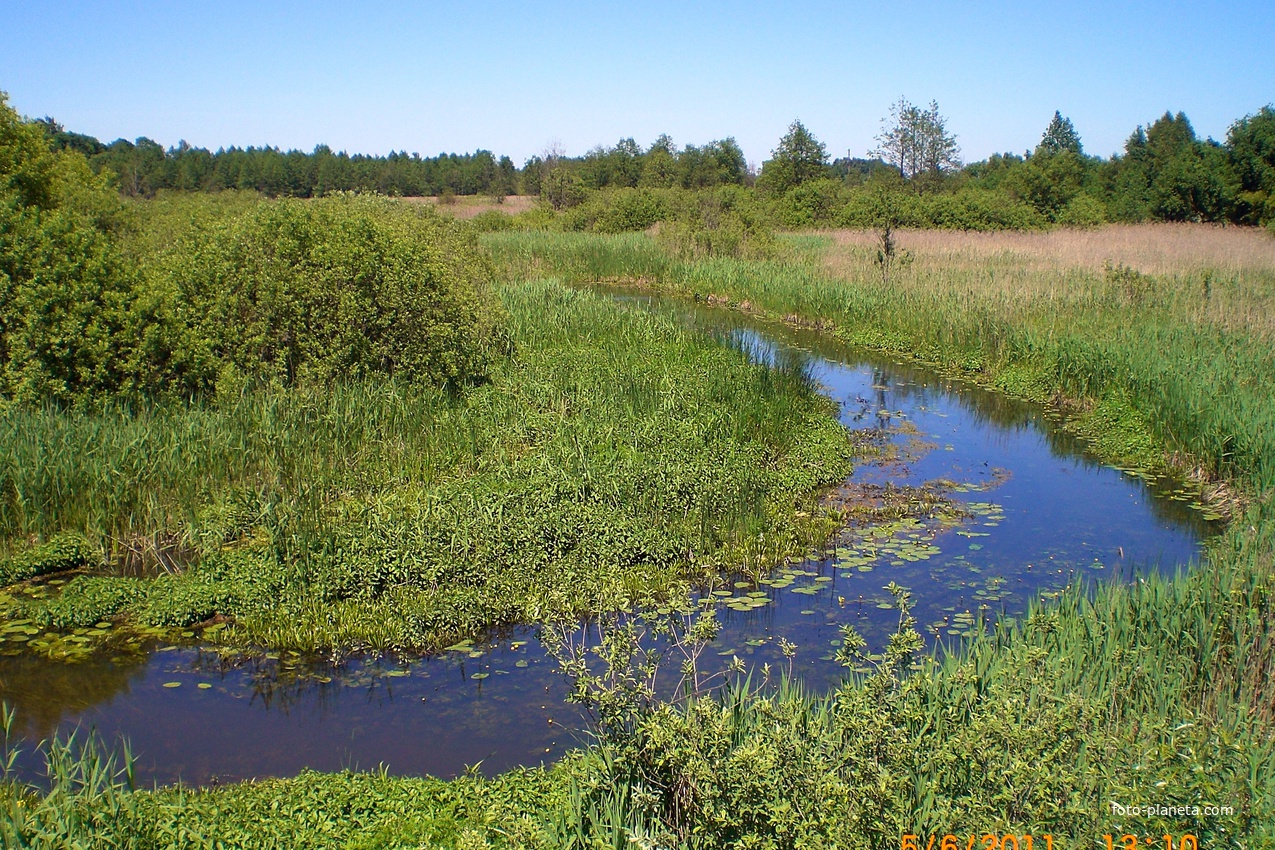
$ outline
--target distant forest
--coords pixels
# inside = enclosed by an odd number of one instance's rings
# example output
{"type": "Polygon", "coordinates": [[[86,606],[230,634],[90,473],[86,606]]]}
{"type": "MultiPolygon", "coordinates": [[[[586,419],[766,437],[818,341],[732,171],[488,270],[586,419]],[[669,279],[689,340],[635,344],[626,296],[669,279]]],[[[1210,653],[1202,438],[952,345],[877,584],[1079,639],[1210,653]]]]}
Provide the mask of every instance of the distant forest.
{"type": "MultiPolygon", "coordinates": [[[[1233,123],[1224,142],[1199,138],[1184,113],[1168,113],[1131,133],[1122,153],[1109,159],[1087,155],[1072,123],[1057,112],[1032,151],[999,154],[975,163],[961,165],[956,144],[933,103],[928,110],[900,101],[884,124],[878,147],[865,157],[829,159],[824,145],[796,121],[757,175],[752,172],[734,138],[678,148],[666,135],[644,148],[629,138],[573,158],[553,149],[518,166],[509,158],[487,150],[427,157],[401,152],[384,156],[350,155],[319,144],[311,153],[267,147],[229,148],[213,152],[183,143],[168,149],[149,139],[103,141],[67,130],[50,117],[39,120],[53,148],[83,152],[95,172],[111,171],[125,195],[150,196],[161,190],[196,191],[251,189],[269,196],[317,197],[336,191],[375,192],[394,196],[451,195],[540,195],[556,210],[582,203],[591,191],[622,189],[703,189],[728,185],[754,186],[773,201],[778,222],[791,226],[854,222],[857,215],[840,213],[865,184],[892,179],[924,195],[959,196],[962,208],[1013,205],[1014,215],[996,213],[1006,226],[1100,223],[1104,221],[1200,221],[1266,225],[1275,222],[1275,110],[1269,105],[1233,123]]],[[[945,224],[927,211],[919,223],[945,224]]]]}

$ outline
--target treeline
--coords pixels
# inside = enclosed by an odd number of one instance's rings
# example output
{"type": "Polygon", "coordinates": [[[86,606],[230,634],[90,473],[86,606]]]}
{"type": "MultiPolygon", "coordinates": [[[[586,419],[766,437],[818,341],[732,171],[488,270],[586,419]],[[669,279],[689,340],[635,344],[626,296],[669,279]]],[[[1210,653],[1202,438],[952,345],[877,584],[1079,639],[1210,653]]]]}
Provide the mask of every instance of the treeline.
{"type": "Polygon", "coordinates": [[[51,118],[38,121],[55,149],[74,150],[85,155],[96,173],[108,170],[117,175],[120,190],[126,195],[151,197],[160,190],[194,191],[251,190],[273,197],[317,197],[340,191],[372,192],[400,196],[438,195],[449,192],[459,195],[488,194],[502,197],[519,191],[518,170],[508,156],[497,157],[483,149],[471,154],[442,154],[430,158],[398,151],[387,156],[350,155],[319,144],[312,153],[268,147],[228,148],[213,152],[184,143],[167,150],[146,136],[131,142],[121,139],[106,145],[94,137],[67,131],[51,118]]]}
{"type": "Polygon", "coordinates": [[[161,190],[200,191],[249,188],[269,196],[317,197],[336,191],[375,192],[391,196],[535,194],[556,212],[587,204],[594,193],[646,189],[702,190],[725,186],[752,186],[780,226],[872,226],[886,217],[901,226],[988,229],[1094,225],[1109,221],[1195,221],[1266,225],[1275,221],[1275,110],[1269,105],[1233,123],[1223,142],[1198,137],[1184,113],[1169,113],[1131,134],[1122,152],[1108,159],[1087,155],[1072,123],[1057,112],[1033,151],[999,154],[969,165],[960,165],[959,149],[935,103],[919,108],[902,100],[892,108],[875,148],[867,156],[830,159],[825,145],[796,121],[756,175],[733,138],[679,148],[665,135],[644,149],[630,137],[573,158],[555,147],[517,167],[510,158],[482,150],[469,154],[361,156],[334,152],[322,144],[310,153],[266,147],[209,151],[183,144],[166,150],[150,139],[106,143],[66,130],[49,117],[37,122],[54,148],[83,152],[95,173],[113,172],[123,194],[149,196],[161,190]]]}
{"type": "Polygon", "coordinates": [[[82,152],[96,173],[108,170],[116,175],[123,194],[150,197],[162,190],[192,191],[251,190],[273,197],[317,197],[340,191],[373,192],[392,196],[461,195],[483,194],[499,198],[512,194],[546,195],[559,201],[558,206],[570,205],[577,191],[612,187],[701,188],[746,181],[747,169],[742,151],[733,138],[677,149],[665,134],[644,151],[631,137],[610,148],[598,147],[581,157],[568,158],[557,148],[531,158],[519,170],[511,159],[482,149],[470,154],[440,154],[432,158],[398,151],[385,156],[350,155],[319,144],[312,153],[268,147],[228,148],[213,152],[183,143],[168,149],[144,136],[131,143],[121,138],[107,145],[94,137],[69,131],[50,117],[38,121],[54,149],[82,152]]]}
{"type": "Polygon", "coordinates": [[[1105,222],[1186,221],[1266,225],[1275,221],[1275,110],[1268,106],[1233,123],[1224,142],[1198,138],[1184,113],[1168,114],[1131,134],[1122,153],[1107,159],[1087,155],[1072,123],[1057,112],[1034,149],[1022,155],[1006,153],[963,167],[959,165],[959,152],[934,104],[926,111],[901,102],[879,137],[874,159],[828,161],[824,146],[796,121],[763,169],[757,186],[771,197],[778,222],[791,227],[819,225],[872,226],[886,218],[896,225],[918,227],[1037,228],[1055,225],[1089,226],[1105,222]]]}

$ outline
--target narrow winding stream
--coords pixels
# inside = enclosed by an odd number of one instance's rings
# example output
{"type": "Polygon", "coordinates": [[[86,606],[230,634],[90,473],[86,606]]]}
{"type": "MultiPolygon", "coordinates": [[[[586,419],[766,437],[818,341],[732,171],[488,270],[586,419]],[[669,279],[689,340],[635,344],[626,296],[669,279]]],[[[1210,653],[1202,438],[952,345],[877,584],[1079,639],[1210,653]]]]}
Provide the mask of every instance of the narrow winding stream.
{"type": "MultiPolygon", "coordinates": [[[[850,504],[880,504],[891,499],[937,497],[944,507],[930,515],[845,530],[825,551],[784,566],[759,586],[731,576],[717,591],[723,630],[705,656],[723,664],[736,656],[752,667],[786,667],[779,638],[798,645],[792,670],[814,689],[838,682],[841,670],[832,658],[840,625],[850,623],[878,647],[898,622],[884,587],[892,581],[911,589],[917,621],[930,641],[957,642],[998,617],[1015,617],[1036,594],[1054,594],[1076,579],[1134,579],[1139,572],[1179,569],[1196,559],[1215,525],[1174,482],[1153,480],[1098,464],[1039,408],[838,344],[825,337],[690,304],[619,295],[639,309],[669,310],[703,331],[720,335],[761,361],[799,363],[839,406],[842,421],[883,447],[882,459],[861,465],[832,497],[850,504]]],[[[369,658],[329,666],[286,654],[230,663],[213,651],[160,645],[141,663],[94,660],[68,666],[19,654],[0,656],[0,697],[16,706],[19,730],[32,740],[90,725],[109,741],[122,735],[131,742],[139,781],[204,783],[317,770],[387,766],[392,773],[453,776],[476,764],[486,774],[552,759],[588,739],[579,712],[565,701],[566,684],[529,629],[516,629],[483,642],[461,645],[437,657],[406,662],[369,658]]]]}

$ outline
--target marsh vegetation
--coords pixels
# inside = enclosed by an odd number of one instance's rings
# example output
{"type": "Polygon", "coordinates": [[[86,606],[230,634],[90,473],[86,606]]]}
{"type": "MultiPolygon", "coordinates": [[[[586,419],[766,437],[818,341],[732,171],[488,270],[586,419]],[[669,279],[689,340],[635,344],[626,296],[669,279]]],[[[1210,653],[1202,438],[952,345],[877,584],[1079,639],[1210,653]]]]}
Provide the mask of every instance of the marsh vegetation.
{"type": "MultiPolygon", "coordinates": [[[[227,193],[126,201],[73,150],[3,108],[5,300],[0,307],[0,544],[5,650],[66,662],[162,640],[260,653],[458,650],[498,625],[603,623],[597,650],[563,657],[578,699],[598,713],[597,740],[551,765],[446,781],[350,771],[204,788],[136,788],[127,761],[86,736],[46,744],[47,782],[28,786],[7,769],[0,790],[0,836],[21,846],[577,846],[878,846],[914,832],[1030,831],[1086,840],[1117,830],[1192,832],[1215,846],[1260,846],[1275,839],[1275,719],[1272,715],[1275,402],[1270,391],[1275,250],[1267,232],[1184,224],[980,235],[909,231],[957,208],[1001,227],[1047,228],[1082,212],[1097,176],[1051,214],[1025,195],[915,191],[888,224],[908,259],[881,276],[878,231],[774,233],[774,222],[878,225],[877,190],[805,179],[773,196],[708,176],[693,186],[578,186],[572,167],[536,169],[563,202],[467,225],[418,204],[344,195],[301,202],[227,193]],[[834,658],[847,668],[840,685],[821,693],[768,669],[716,691],[659,692],[636,625],[650,622],[685,652],[691,682],[717,614],[693,592],[727,592],[731,611],[763,606],[751,589],[798,579],[787,559],[825,545],[855,511],[822,497],[874,448],[839,423],[806,369],[766,363],[656,311],[635,310],[582,286],[604,283],[662,292],[805,328],[1046,406],[1106,462],[1175,478],[1210,522],[1226,522],[1198,569],[1069,588],[988,629],[961,628],[951,652],[928,652],[909,588],[888,585],[892,636],[868,643],[853,627],[839,631],[834,658]],[[1159,800],[1232,806],[1228,817],[1166,817],[1113,824],[1111,800],[1159,800]],[[785,218],[784,206],[831,212],[785,218]]],[[[1233,168],[1245,137],[1268,123],[1268,109],[1238,126],[1226,152],[1195,140],[1184,117],[1157,122],[1112,170],[1143,204],[1127,217],[1237,217],[1237,194],[1202,195],[1183,216],[1147,212],[1182,195],[1155,177],[1180,157],[1233,168]]],[[[870,542],[901,563],[932,554],[916,519],[900,512],[841,535],[842,561],[858,569],[870,542]]],[[[1054,150],[1026,162],[987,164],[1019,179],[1079,150],[1054,150]]],[[[730,148],[695,149],[700,174],[730,174],[730,148]]],[[[1240,217],[1259,215],[1260,173],[1240,217]]],[[[977,500],[986,523],[1003,518],[993,502],[977,500]]]]}

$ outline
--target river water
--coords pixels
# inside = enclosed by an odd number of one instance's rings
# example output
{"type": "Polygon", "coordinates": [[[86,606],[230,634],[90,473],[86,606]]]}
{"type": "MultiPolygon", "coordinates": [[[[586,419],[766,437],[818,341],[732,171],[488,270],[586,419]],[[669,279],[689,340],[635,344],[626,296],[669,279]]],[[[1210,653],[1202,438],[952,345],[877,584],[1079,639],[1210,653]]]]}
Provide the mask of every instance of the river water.
{"type": "MultiPolygon", "coordinates": [[[[824,336],[688,303],[621,295],[635,309],[664,310],[768,363],[803,369],[837,405],[842,421],[882,455],[862,465],[830,497],[841,504],[866,509],[913,504],[908,516],[847,528],[822,551],[782,566],[761,584],[733,575],[714,588],[723,629],[702,656],[707,669],[739,659],[752,671],[789,669],[814,690],[839,682],[842,669],[833,658],[842,625],[851,624],[878,649],[899,621],[885,588],[891,581],[910,589],[914,614],[928,641],[953,645],[1000,617],[1016,617],[1036,595],[1054,594],[1073,581],[1134,580],[1140,572],[1177,570],[1199,559],[1203,542],[1217,529],[1178,484],[1104,466],[1039,408],[903,363],[843,346],[824,336]],[[780,650],[781,639],[797,646],[791,661],[780,650]]],[[[129,740],[139,781],[206,783],[319,770],[387,768],[394,774],[453,776],[475,765],[486,774],[551,760],[588,739],[584,717],[565,700],[567,685],[531,629],[514,629],[427,659],[357,658],[336,664],[288,655],[230,659],[201,648],[158,645],[143,660],[97,659],[67,666],[19,654],[0,657],[0,698],[16,706],[18,731],[31,740],[90,726],[107,740],[129,740]]],[[[36,769],[28,753],[25,771],[36,769]]]]}

